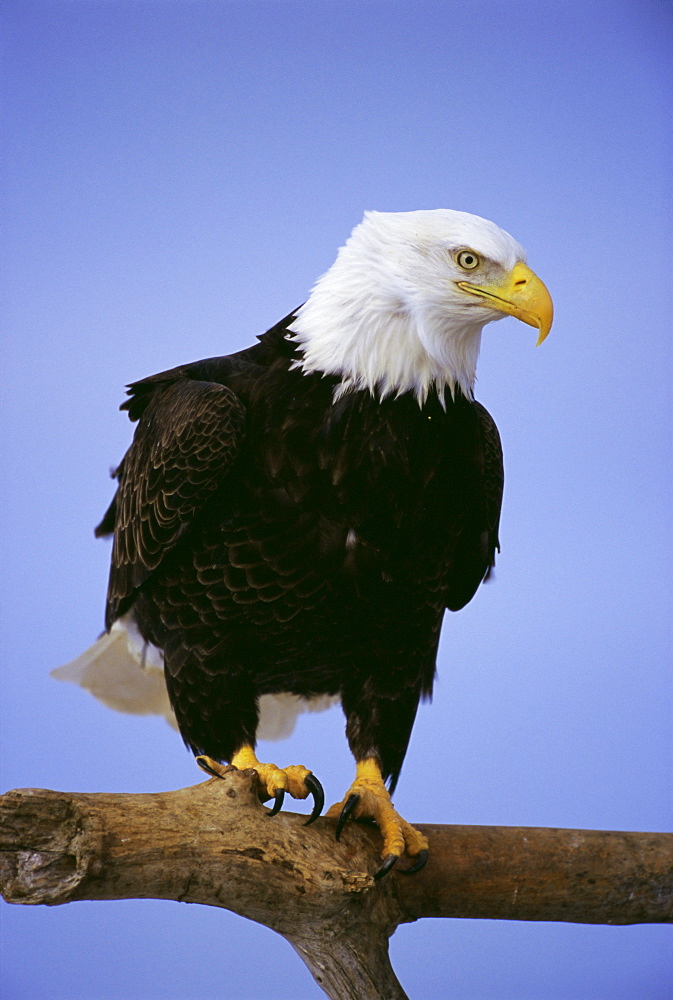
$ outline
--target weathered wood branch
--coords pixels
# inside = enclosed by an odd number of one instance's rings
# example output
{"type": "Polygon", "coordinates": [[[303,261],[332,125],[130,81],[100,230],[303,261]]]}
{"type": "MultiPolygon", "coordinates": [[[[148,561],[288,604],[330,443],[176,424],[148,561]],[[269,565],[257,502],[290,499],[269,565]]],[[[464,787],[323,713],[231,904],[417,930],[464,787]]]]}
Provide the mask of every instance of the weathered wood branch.
{"type": "Polygon", "coordinates": [[[420,826],[431,840],[430,860],[423,871],[407,878],[395,873],[376,883],[372,877],[379,863],[377,830],[351,823],[337,844],[332,820],[322,819],[306,830],[302,816],[284,812],[270,820],[257,797],[255,772],[231,770],[226,776],[185,789],[159,794],[74,794],[32,789],[11,791],[0,799],[0,878],[3,894],[9,902],[52,905],[86,899],[161,898],[220,906],[266,925],[283,935],[296,949],[326,993],[336,1000],[402,1000],[405,996],[388,961],[388,939],[399,924],[430,916],[562,921],[618,924],[673,921],[673,834],[462,826],[420,826]]]}

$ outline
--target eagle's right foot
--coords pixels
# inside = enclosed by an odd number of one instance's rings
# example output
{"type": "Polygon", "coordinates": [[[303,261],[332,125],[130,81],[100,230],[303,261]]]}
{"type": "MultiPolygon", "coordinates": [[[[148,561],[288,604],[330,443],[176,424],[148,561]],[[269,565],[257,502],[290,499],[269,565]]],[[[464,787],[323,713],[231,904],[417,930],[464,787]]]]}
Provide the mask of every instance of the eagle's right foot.
{"type": "Polygon", "coordinates": [[[337,820],[335,834],[338,841],[348,819],[369,819],[375,821],[383,836],[382,865],[373,877],[378,880],[385,876],[405,853],[414,860],[409,867],[397,870],[408,875],[417,872],[425,865],[428,855],[428,842],[426,837],[408,823],[394,808],[377,762],[372,757],[357,763],[356,778],[344,799],[330,808],[326,815],[337,820]]]}
{"type": "MultiPolygon", "coordinates": [[[[313,798],[313,808],[305,825],[308,825],[318,818],[324,806],[324,792],[321,784],[311,771],[300,765],[292,765],[282,769],[273,764],[259,762],[251,746],[246,745],[234,754],[230,765],[238,769],[252,769],[256,771],[259,781],[259,793],[262,801],[273,799],[274,803],[268,815],[276,815],[281,809],[286,792],[296,799],[305,799],[310,794],[313,798]]],[[[212,776],[223,777],[229,768],[221,764],[206,755],[199,755],[196,760],[200,767],[212,776]]]]}

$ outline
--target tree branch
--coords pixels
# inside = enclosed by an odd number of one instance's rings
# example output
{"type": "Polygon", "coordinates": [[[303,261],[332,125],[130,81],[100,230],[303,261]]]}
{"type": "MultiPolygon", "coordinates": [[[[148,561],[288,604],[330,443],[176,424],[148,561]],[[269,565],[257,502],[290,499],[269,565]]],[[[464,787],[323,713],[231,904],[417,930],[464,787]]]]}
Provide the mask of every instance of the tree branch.
{"type": "Polygon", "coordinates": [[[396,873],[377,883],[372,876],[379,866],[379,836],[374,828],[350,823],[339,842],[334,840],[334,822],[323,818],[306,830],[303,817],[284,812],[269,820],[257,797],[255,772],[230,770],[225,776],[185,789],[159,794],[80,794],[28,789],[9,792],[0,799],[0,883],[8,902],[53,905],[84,899],[161,898],[220,906],[271,927],[291,942],[327,994],[335,1000],[404,1000],[405,996],[388,961],[388,939],[399,924],[430,916],[562,921],[618,924],[673,921],[673,834],[459,826],[419,826],[431,841],[430,860],[424,870],[408,878],[396,873]]]}

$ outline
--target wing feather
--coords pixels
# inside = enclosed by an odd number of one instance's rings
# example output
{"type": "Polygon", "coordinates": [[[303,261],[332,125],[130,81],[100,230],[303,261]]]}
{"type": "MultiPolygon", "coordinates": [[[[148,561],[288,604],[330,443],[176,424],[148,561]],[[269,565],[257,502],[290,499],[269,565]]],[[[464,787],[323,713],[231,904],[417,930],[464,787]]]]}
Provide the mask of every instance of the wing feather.
{"type": "Polygon", "coordinates": [[[500,436],[495,422],[490,414],[483,405],[475,401],[475,407],[479,416],[484,466],[483,482],[486,505],[486,526],[490,536],[489,541],[492,551],[492,561],[498,548],[498,534],[504,484],[503,456],[500,436]]]}
{"type": "Polygon", "coordinates": [[[495,562],[495,556],[499,548],[499,525],[504,482],[503,459],[500,437],[495,422],[485,407],[475,401],[473,405],[477,421],[475,464],[478,477],[475,506],[468,514],[468,519],[463,525],[460,538],[454,556],[453,568],[446,596],[446,607],[454,611],[460,609],[472,599],[480,583],[489,577],[495,562]]]}
{"type": "MultiPolygon", "coordinates": [[[[136,592],[188,529],[199,511],[225,479],[239,452],[244,433],[245,408],[234,392],[224,385],[183,379],[157,388],[142,413],[133,442],[116,473],[119,483],[114,502],[114,537],[106,618],[108,628],[132,602],[136,592]]],[[[112,508],[100,526],[99,534],[112,523],[112,508]]]]}

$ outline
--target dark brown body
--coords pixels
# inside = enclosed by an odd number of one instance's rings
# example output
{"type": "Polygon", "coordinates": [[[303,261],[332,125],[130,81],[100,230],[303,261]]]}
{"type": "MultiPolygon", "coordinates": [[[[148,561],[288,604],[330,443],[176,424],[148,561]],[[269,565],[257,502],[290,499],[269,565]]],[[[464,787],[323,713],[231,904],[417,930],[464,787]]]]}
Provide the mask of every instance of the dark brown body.
{"type": "Polygon", "coordinates": [[[393,786],[400,771],[420,698],[431,693],[443,610],[461,608],[471,597],[494,561],[502,488],[502,459],[496,427],[484,408],[458,394],[441,402],[434,391],[422,408],[411,394],[379,400],[360,390],[332,402],[338,379],[291,369],[296,349],[285,338],[291,316],[260,338],[260,344],[237,355],[199,362],[133,384],[126,407],[139,424],[134,440],[117,473],[120,488],[97,533],[115,532],[106,623],[131,609],[144,637],[164,650],[168,690],[184,740],[195,751],[227,762],[241,745],[255,742],[258,696],[265,693],[340,694],[347,721],[347,737],[357,759],[375,756],[393,786]]]}

